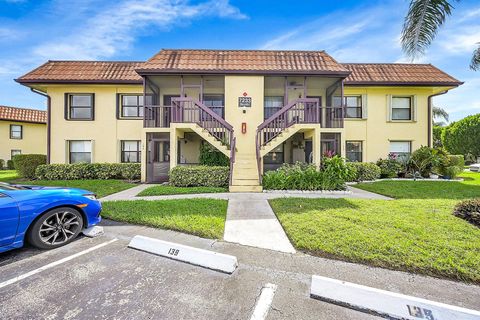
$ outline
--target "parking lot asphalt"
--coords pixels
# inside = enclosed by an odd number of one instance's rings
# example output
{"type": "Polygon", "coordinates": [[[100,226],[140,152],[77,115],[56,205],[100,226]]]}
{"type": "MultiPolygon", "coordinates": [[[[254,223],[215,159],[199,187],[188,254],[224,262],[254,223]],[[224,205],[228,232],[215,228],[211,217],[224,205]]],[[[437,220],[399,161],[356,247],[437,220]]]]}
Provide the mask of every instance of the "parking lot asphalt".
{"type": "Polygon", "coordinates": [[[175,232],[104,221],[105,235],[94,239],[83,237],[64,247],[49,251],[25,248],[0,255],[0,319],[250,319],[262,289],[267,284],[277,285],[267,319],[374,319],[378,317],[310,298],[309,294],[311,275],[316,274],[473,309],[480,310],[480,287],[467,284],[310,256],[302,253],[289,254],[254,248],[218,241],[204,239],[175,232]],[[237,256],[240,267],[231,275],[222,273],[128,248],[128,241],[137,234],[237,256]],[[10,280],[9,284],[2,287],[2,283],[10,280]],[[17,281],[17,277],[26,277],[17,281]]]}

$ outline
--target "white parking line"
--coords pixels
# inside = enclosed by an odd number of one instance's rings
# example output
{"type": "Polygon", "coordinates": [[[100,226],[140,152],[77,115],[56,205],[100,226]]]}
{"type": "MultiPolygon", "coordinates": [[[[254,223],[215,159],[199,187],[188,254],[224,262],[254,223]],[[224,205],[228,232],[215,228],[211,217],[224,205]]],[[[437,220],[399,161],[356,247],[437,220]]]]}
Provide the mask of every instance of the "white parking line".
{"type": "Polygon", "coordinates": [[[275,292],[277,288],[277,285],[268,283],[262,288],[260,296],[257,302],[253,313],[250,320],[264,320],[268,314],[275,292]]]}
{"type": "Polygon", "coordinates": [[[0,283],[0,288],[2,288],[34,275],[46,270],[54,267],[81,256],[98,249],[110,244],[118,240],[117,238],[111,240],[95,246],[85,250],[59,260],[48,264],[42,267],[38,268],[26,273],[0,283]]]}

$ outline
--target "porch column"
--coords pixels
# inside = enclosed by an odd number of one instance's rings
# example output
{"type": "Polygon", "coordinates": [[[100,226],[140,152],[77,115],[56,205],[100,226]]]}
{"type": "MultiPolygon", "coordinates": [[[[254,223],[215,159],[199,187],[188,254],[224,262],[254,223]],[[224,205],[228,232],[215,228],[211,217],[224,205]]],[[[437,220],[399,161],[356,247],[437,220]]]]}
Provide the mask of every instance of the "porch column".
{"type": "Polygon", "coordinates": [[[312,137],[312,143],[313,161],[317,169],[321,168],[320,167],[321,159],[321,130],[318,128],[316,128],[312,137]]]}
{"type": "Polygon", "coordinates": [[[170,132],[170,169],[171,169],[177,166],[178,162],[177,156],[178,154],[178,137],[179,133],[177,128],[173,128],[170,132]]]}
{"type": "Polygon", "coordinates": [[[141,137],[141,182],[145,183],[147,179],[147,164],[148,154],[147,156],[148,150],[148,142],[146,138],[147,137],[147,133],[143,133],[141,137]]]}

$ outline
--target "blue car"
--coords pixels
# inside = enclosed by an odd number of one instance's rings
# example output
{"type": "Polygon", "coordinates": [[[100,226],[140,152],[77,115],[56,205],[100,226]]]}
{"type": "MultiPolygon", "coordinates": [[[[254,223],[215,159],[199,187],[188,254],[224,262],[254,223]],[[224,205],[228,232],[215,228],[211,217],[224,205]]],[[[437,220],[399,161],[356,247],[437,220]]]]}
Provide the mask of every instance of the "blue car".
{"type": "Polygon", "coordinates": [[[84,229],[98,224],[101,220],[100,214],[101,210],[101,204],[93,193],[85,190],[70,188],[16,185],[0,183],[0,252],[22,247],[26,242],[40,249],[52,249],[67,244],[77,237],[80,232],[84,229]]]}

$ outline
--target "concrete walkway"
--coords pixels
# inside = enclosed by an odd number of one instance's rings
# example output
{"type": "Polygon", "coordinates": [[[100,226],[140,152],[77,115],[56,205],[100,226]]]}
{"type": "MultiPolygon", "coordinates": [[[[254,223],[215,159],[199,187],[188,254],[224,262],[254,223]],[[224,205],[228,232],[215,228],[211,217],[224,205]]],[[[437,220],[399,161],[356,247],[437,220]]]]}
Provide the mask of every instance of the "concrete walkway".
{"type": "Polygon", "coordinates": [[[136,197],[138,193],[145,189],[156,185],[148,184],[144,184],[104,197],[99,200],[101,201],[132,200],[148,200],[153,201],[160,200],[181,199],[202,198],[206,198],[230,200],[263,200],[292,197],[297,198],[352,198],[361,199],[384,200],[391,200],[393,199],[379,194],[370,192],[349,186],[346,192],[341,192],[337,191],[329,192],[314,191],[310,192],[292,191],[278,191],[254,193],[213,193],[191,194],[168,195],[136,197]]]}
{"type": "Polygon", "coordinates": [[[247,194],[238,198],[229,200],[227,212],[227,218],[225,223],[224,240],[226,241],[254,247],[289,253],[296,253],[269,204],[267,200],[252,200],[247,194]]]}

